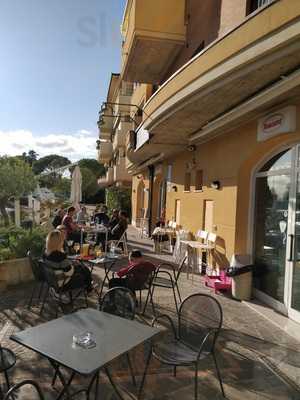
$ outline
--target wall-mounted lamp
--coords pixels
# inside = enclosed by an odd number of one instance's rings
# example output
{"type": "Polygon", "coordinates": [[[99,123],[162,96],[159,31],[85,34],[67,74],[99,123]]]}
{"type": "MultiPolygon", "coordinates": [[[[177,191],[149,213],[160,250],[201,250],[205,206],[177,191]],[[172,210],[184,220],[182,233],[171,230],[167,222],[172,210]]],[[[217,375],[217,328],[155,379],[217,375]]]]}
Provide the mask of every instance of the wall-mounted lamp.
{"type": "Polygon", "coordinates": [[[220,181],[216,180],[217,181],[212,181],[210,185],[212,189],[219,190],[221,186],[220,181]]]}
{"type": "Polygon", "coordinates": [[[96,150],[100,150],[100,145],[101,141],[99,140],[97,140],[96,143],[96,150]]]}
{"type": "Polygon", "coordinates": [[[137,179],[141,179],[143,177],[141,175],[137,175],[137,179]]]}
{"type": "Polygon", "coordinates": [[[172,185],[172,190],[173,192],[177,192],[178,190],[178,189],[176,185],[174,185],[173,187],[172,185]]]}

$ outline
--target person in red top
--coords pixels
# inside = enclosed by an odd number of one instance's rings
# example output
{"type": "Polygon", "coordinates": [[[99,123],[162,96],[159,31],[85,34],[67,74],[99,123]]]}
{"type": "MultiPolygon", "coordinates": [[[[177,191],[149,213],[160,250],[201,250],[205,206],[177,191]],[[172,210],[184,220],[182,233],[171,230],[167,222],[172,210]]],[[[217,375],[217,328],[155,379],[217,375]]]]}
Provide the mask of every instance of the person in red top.
{"type": "Polygon", "coordinates": [[[75,212],[75,207],[72,206],[67,209],[67,213],[63,218],[62,223],[65,227],[66,228],[66,232],[67,240],[72,240],[75,242],[80,242],[81,238],[81,235],[79,226],[73,221],[73,217],[75,212]]]}
{"type": "Polygon", "coordinates": [[[150,262],[146,261],[143,257],[142,253],[139,250],[135,250],[130,253],[129,258],[129,262],[128,266],[121,269],[117,272],[117,278],[110,279],[109,284],[109,288],[120,286],[122,287],[126,287],[133,291],[133,293],[141,288],[147,281],[152,272],[155,272],[156,266],[150,262]]]}

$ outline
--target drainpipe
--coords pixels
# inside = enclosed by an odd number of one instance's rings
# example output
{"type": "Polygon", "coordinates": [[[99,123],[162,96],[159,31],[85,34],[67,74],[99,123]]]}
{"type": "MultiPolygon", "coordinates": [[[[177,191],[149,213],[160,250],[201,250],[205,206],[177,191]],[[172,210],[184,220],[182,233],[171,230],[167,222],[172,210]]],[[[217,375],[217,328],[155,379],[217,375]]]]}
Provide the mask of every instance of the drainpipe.
{"type": "Polygon", "coordinates": [[[154,165],[150,165],[149,167],[148,165],[149,177],[149,199],[148,203],[149,215],[149,223],[148,228],[149,236],[151,235],[152,221],[152,212],[153,194],[153,190],[154,176],[154,172],[155,168],[154,165]]]}

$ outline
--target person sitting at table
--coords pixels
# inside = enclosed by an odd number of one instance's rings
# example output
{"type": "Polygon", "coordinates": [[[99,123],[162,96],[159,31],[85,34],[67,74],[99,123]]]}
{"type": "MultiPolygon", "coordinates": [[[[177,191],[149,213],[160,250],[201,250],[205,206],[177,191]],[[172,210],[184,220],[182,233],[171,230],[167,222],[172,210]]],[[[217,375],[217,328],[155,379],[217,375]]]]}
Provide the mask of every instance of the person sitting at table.
{"type": "Polygon", "coordinates": [[[109,288],[117,287],[119,286],[129,288],[134,294],[136,289],[137,290],[141,288],[145,283],[150,274],[155,271],[156,267],[154,264],[145,260],[142,254],[139,250],[133,250],[129,256],[129,262],[128,266],[121,269],[117,272],[117,276],[109,280],[109,288]]]}
{"type": "Polygon", "coordinates": [[[100,212],[95,213],[94,217],[95,223],[100,224],[102,224],[106,226],[109,224],[109,218],[107,214],[108,210],[107,206],[103,205],[100,210],[100,212]]]}
{"type": "Polygon", "coordinates": [[[109,228],[112,229],[118,224],[119,220],[119,210],[117,209],[113,209],[111,218],[110,219],[108,225],[109,228]]]}
{"type": "Polygon", "coordinates": [[[57,228],[57,226],[62,224],[63,216],[64,218],[65,213],[64,209],[60,208],[59,208],[55,210],[55,215],[53,219],[52,224],[55,229],[57,228]]]}
{"type": "Polygon", "coordinates": [[[46,242],[46,249],[43,258],[47,261],[51,261],[51,266],[54,270],[58,280],[58,285],[65,288],[71,290],[77,288],[86,287],[89,292],[92,288],[91,282],[92,282],[90,270],[79,262],[73,261],[68,260],[63,248],[64,240],[64,236],[61,231],[57,230],[53,230],[47,235],[46,242]]]}
{"type": "Polygon", "coordinates": [[[72,240],[75,242],[81,242],[81,236],[80,227],[73,221],[73,217],[75,212],[75,207],[72,206],[67,209],[67,213],[64,217],[62,221],[62,223],[66,228],[66,232],[67,240],[72,240]]]}
{"type": "Polygon", "coordinates": [[[119,211],[119,220],[118,222],[112,229],[108,228],[108,232],[101,232],[97,234],[97,244],[101,244],[103,250],[105,248],[105,244],[106,236],[107,234],[107,239],[108,241],[113,240],[118,241],[122,236],[127,229],[128,225],[127,219],[127,215],[125,211],[119,211]]]}
{"type": "Polygon", "coordinates": [[[87,215],[86,207],[82,205],[81,206],[81,207],[78,213],[77,212],[77,216],[76,220],[77,224],[79,224],[83,225],[87,222],[88,218],[88,213],[87,215]]]}

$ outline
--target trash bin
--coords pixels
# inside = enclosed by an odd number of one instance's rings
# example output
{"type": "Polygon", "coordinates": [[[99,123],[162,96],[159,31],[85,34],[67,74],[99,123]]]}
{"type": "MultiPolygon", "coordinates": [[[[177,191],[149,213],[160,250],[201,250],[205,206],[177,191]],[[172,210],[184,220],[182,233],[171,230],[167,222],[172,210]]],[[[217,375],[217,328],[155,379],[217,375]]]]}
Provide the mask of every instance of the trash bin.
{"type": "Polygon", "coordinates": [[[239,300],[250,300],[252,296],[253,265],[249,264],[244,266],[241,261],[242,259],[244,262],[249,260],[248,256],[233,256],[231,264],[227,271],[227,275],[232,278],[232,297],[239,300]]]}

